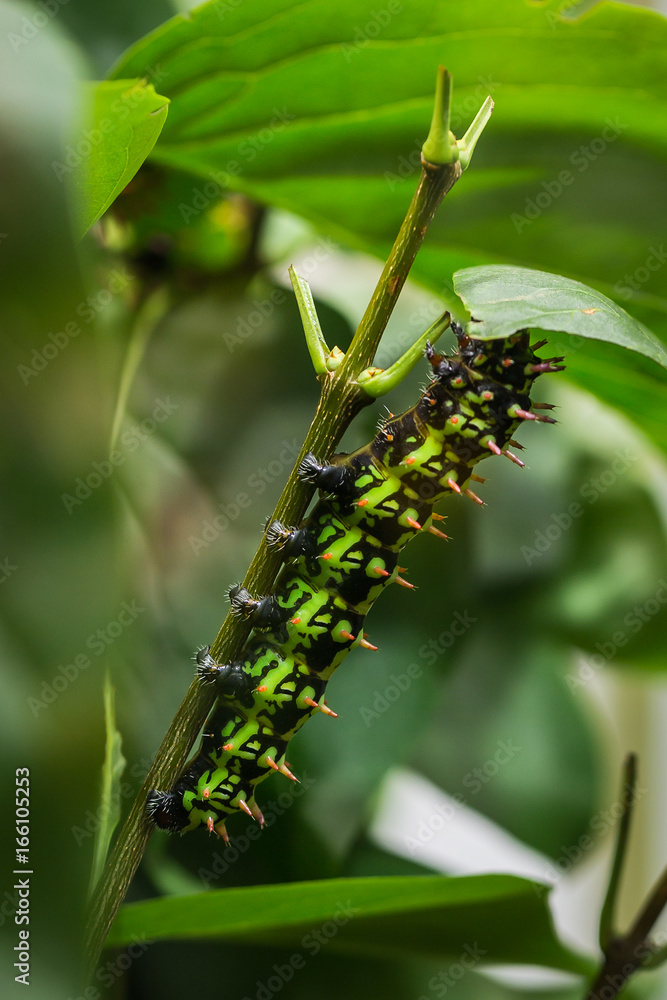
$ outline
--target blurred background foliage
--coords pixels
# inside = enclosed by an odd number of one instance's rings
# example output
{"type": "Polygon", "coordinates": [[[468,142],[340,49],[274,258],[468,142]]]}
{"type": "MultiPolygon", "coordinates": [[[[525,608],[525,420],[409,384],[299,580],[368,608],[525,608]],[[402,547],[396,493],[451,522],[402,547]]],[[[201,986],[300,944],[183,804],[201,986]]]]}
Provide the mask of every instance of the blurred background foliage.
{"type": "MultiPolygon", "coordinates": [[[[468,171],[441,208],[379,352],[382,364],[392,360],[446,305],[459,310],[450,283],[456,268],[491,262],[515,263],[565,274],[600,288],[667,341],[664,292],[665,20],[655,12],[622,4],[581,5],[508,1],[384,3],[218,0],[136,42],[175,13],[168,2],[63,4],[55,12],[3,0],[0,117],[4,155],[0,191],[4,330],[2,523],[4,528],[2,741],[7,801],[11,801],[14,767],[32,767],[35,933],[40,941],[33,996],[68,996],[78,917],[91,862],[104,746],[103,676],[112,674],[126,766],[119,800],[125,813],[190,680],[192,650],[213,638],[226,611],[225,590],[242,577],[315,410],[318,394],[285,270],[291,262],[311,282],[328,343],[348,344],[413,190],[438,62],[454,72],[456,130],[460,136],[489,91],[497,107],[468,171]],[[79,79],[142,79],[171,104],[147,161],[82,243],[76,241],[76,190],[98,151],[86,152],[79,79]]],[[[292,764],[313,783],[250,848],[210,879],[212,847],[207,837],[154,838],[129,898],[336,876],[449,870],[405,848],[413,826],[408,815],[389,846],[372,833],[391,774],[408,774],[466,802],[549,861],[590,831],[592,818],[615,794],[617,765],[632,731],[649,755],[640,863],[628,896],[635,903],[655,874],[665,777],[649,754],[656,730],[649,703],[664,697],[665,563],[665,405],[659,368],[635,353],[554,337],[554,353],[567,353],[568,372],[539,380],[538,398],[559,404],[559,427],[522,429],[529,471],[490,461],[483,510],[465,502],[447,504],[449,543],[421,538],[408,551],[414,594],[394,588],[373,611],[368,628],[381,653],[355,652],[329,688],[339,720],[314,719],[294,744],[292,764]],[[469,777],[509,739],[522,750],[474,793],[469,777]],[[419,675],[394,702],[389,691],[412,663],[419,675]],[[618,675],[629,694],[626,705],[607,706],[618,675]],[[471,623],[452,639],[455,614],[471,623]]],[[[113,987],[119,995],[179,997],[192,989],[192,968],[213,970],[218,992],[253,996],[285,949],[188,943],[153,946],[113,987]]],[[[436,996],[437,964],[322,954],[281,990],[285,997],[367,994],[371,986],[401,997],[436,996]]],[[[520,992],[473,972],[457,985],[456,996],[503,1000],[520,992]]],[[[346,435],[344,449],[359,446],[373,434],[379,411],[369,406],[346,435]]],[[[425,374],[419,370],[387,402],[395,412],[412,403],[425,374]]],[[[539,991],[554,1000],[580,996],[580,986],[539,991]]],[[[276,777],[265,784],[264,800],[284,790],[276,777]]]]}

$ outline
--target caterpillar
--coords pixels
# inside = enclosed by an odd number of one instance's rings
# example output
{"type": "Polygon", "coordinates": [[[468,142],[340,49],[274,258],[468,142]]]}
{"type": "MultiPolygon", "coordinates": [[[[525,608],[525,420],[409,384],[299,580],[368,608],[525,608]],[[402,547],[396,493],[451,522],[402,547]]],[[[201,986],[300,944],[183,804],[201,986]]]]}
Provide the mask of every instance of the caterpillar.
{"type": "MultiPolygon", "coordinates": [[[[427,343],[425,354],[431,367],[431,380],[414,406],[398,417],[388,416],[369,445],[321,464],[311,452],[300,462],[299,476],[319,489],[320,496],[308,518],[296,529],[274,521],[266,529],[267,544],[280,552],[285,560],[272,594],[256,598],[239,584],[230,589],[231,611],[249,621],[254,628],[238,660],[216,664],[207,645],[195,655],[200,682],[216,685],[217,705],[207,721],[199,752],[187,766],[171,791],[150,790],[146,811],[158,827],[174,833],[202,826],[228,840],[225,818],[242,810],[261,824],[264,820],[255,799],[255,787],[275,770],[297,781],[285,760],[289,741],[316,711],[335,716],[324,700],[326,684],[353,647],[373,648],[363,632],[365,618],[378,596],[392,582],[411,588],[398,565],[400,551],[423,529],[445,540],[447,536],[432,522],[445,520],[431,509],[435,503],[453,492],[483,504],[468,483],[482,480],[471,471],[483,458],[503,455],[521,467],[524,463],[508,448],[519,425],[527,420],[555,423],[552,417],[530,411],[532,382],[542,373],[561,371],[563,358],[539,359],[535,353],[546,341],[530,346],[526,329],[502,340],[483,341],[472,338],[456,323],[450,324],[459,344],[451,356],[440,355],[427,343]]],[[[550,404],[534,404],[535,409],[551,409],[550,404]]]]}

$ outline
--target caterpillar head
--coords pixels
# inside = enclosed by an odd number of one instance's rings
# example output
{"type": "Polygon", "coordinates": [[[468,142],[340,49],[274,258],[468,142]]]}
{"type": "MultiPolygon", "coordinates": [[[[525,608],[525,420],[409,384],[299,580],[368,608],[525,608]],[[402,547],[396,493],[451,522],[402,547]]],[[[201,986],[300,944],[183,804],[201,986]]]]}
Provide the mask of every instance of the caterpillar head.
{"type": "Polygon", "coordinates": [[[146,812],[153,821],[159,828],[172,832],[178,832],[183,830],[189,825],[190,819],[188,814],[183,805],[182,797],[174,792],[163,792],[152,788],[148,794],[146,805],[146,812]]]}
{"type": "Polygon", "coordinates": [[[543,361],[533,352],[547,341],[530,346],[530,335],[528,330],[520,330],[509,337],[490,340],[478,340],[457,323],[453,322],[451,328],[458,341],[457,351],[449,357],[437,353],[431,344],[427,342],[425,354],[433,370],[433,379],[442,385],[459,391],[481,380],[490,379],[504,386],[509,390],[525,393],[529,391],[532,381],[544,372],[554,372],[563,370],[559,363],[564,359],[559,357],[543,361]]]}
{"type": "Polygon", "coordinates": [[[206,758],[202,757],[193,761],[170,792],[166,792],[152,789],[147,797],[146,812],[158,827],[172,833],[192,830],[202,824],[207,825],[209,816],[217,823],[225,809],[220,808],[220,803],[211,802],[209,783],[214,771],[213,763],[206,758]]]}

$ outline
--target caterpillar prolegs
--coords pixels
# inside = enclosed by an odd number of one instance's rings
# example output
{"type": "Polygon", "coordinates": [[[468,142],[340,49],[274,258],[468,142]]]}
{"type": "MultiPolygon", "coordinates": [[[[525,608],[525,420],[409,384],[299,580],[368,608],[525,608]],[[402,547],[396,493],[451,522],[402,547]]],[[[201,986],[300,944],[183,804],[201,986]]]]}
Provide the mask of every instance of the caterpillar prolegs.
{"type": "Polygon", "coordinates": [[[296,781],[284,759],[290,739],[316,711],[334,714],[323,701],[327,682],[352,648],[369,645],[363,631],[365,617],[384,588],[394,582],[411,587],[401,576],[397,558],[405,545],[422,530],[447,538],[432,522],[443,518],[432,511],[433,504],[453,492],[483,503],[469,486],[475,465],[485,457],[504,455],[520,466],[524,464],[509,449],[513,435],[524,419],[554,423],[553,418],[529,411],[531,383],[542,373],[562,370],[561,358],[539,360],[525,330],[503,340],[479,341],[452,323],[459,347],[452,356],[442,356],[426,345],[433,378],[413,408],[384,422],[373,441],[353,453],[336,455],[329,465],[320,464],[311,453],[300,464],[300,476],[320,489],[320,498],[303,524],[294,530],[274,521],[267,529],[267,543],[281,552],[285,560],[271,596],[256,598],[239,586],[230,591],[233,612],[250,620],[254,629],[237,662],[216,664],[205,646],[197,655],[197,671],[203,683],[215,683],[219,702],[207,721],[200,749],[170,792],[151,790],[147,804],[148,813],[160,828],[181,832],[201,825],[227,839],[224,818],[240,810],[263,822],[261,812],[255,800],[255,787],[275,769],[296,781]]]}

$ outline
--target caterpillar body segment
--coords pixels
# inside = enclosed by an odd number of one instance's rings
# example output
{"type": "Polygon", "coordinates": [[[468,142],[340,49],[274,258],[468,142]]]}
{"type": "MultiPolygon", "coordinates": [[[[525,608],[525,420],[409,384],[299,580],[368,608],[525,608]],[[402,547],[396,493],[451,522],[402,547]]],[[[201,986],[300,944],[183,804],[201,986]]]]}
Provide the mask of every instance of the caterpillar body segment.
{"type": "Polygon", "coordinates": [[[280,552],[285,561],[271,595],[252,595],[240,585],[230,590],[233,613],[249,620],[255,627],[237,662],[216,665],[207,646],[196,655],[200,680],[217,685],[218,702],[208,722],[198,755],[191,761],[170,792],[151,791],[147,811],[160,828],[181,832],[201,826],[226,838],[225,818],[241,810],[260,820],[261,814],[254,798],[257,785],[276,769],[294,780],[284,757],[289,743],[304,723],[316,712],[335,715],[324,703],[327,681],[354,646],[376,649],[364,635],[365,617],[385,587],[394,582],[413,588],[401,575],[398,561],[402,548],[423,529],[444,538],[448,537],[434,525],[433,504],[454,492],[480,503],[484,502],[468,487],[477,464],[485,458],[503,455],[522,465],[507,449],[523,419],[552,420],[530,412],[530,386],[543,372],[560,370],[560,357],[545,363],[535,356],[525,330],[505,340],[477,341],[453,323],[459,349],[451,356],[440,355],[427,343],[426,354],[433,378],[412,409],[383,421],[374,439],[366,446],[324,465],[311,453],[300,462],[300,476],[320,488],[321,497],[304,523],[295,529],[273,521],[266,530],[267,543],[280,552]]]}

